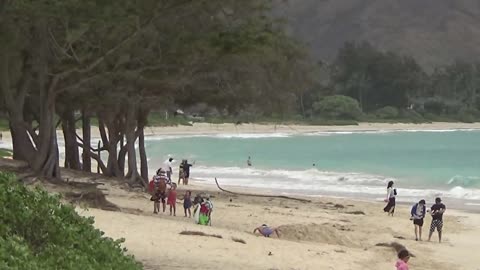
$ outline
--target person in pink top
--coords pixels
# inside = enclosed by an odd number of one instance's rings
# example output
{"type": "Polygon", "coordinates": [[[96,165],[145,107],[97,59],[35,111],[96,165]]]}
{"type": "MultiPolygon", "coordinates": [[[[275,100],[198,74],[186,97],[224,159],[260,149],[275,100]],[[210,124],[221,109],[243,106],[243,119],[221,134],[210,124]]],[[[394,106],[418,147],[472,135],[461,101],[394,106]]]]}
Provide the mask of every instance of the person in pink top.
{"type": "Polygon", "coordinates": [[[405,250],[401,250],[398,254],[398,257],[399,259],[395,265],[397,270],[409,270],[408,263],[410,256],[409,252],[408,251],[404,249],[405,250]]]}

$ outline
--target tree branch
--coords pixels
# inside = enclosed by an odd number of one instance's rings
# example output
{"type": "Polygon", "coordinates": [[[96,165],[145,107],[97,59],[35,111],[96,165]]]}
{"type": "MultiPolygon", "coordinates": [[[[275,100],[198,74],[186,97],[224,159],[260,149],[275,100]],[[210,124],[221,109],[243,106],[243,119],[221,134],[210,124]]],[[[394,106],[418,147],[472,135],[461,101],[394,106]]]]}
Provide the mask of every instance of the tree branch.
{"type": "Polygon", "coordinates": [[[88,65],[86,67],[82,68],[76,68],[65,71],[56,75],[60,77],[64,78],[72,74],[77,73],[86,73],[91,71],[97,67],[99,65],[104,62],[107,57],[115,53],[121,48],[137,37],[147,26],[151,24],[154,18],[155,17],[152,17],[142,26],[134,32],[131,35],[124,39],[115,46],[110,49],[104,54],[88,65]]]}
{"type": "MultiPolygon", "coordinates": [[[[90,145],[89,147],[91,151],[96,152],[100,151],[104,151],[108,150],[106,146],[104,146],[98,149],[94,148],[90,145]]],[[[82,148],[84,147],[84,142],[82,138],[77,134],[75,134],[77,139],[81,142],[77,142],[78,146],[82,148]]]]}
{"type": "Polygon", "coordinates": [[[90,152],[89,155],[92,158],[97,162],[102,172],[102,174],[106,174],[107,170],[107,168],[104,163],[98,155],[99,154],[97,154],[90,152]]]}
{"type": "Polygon", "coordinates": [[[296,198],[280,195],[267,195],[255,194],[241,193],[233,192],[223,189],[219,184],[217,178],[215,178],[215,181],[217,186],[221,191],[232,194],[237,195],[247,196],[254,197],[274,198],[278,198],[283,199],[293,200],[305,203],[311,202],[311,200],[296,198]]]}

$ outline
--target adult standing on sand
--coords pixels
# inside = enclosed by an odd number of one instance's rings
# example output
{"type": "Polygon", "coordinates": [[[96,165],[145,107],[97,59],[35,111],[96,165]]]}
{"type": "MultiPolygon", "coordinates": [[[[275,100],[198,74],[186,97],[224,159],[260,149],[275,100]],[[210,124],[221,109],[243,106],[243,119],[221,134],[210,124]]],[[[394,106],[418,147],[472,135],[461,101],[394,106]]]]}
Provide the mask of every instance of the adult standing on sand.
{"type": "Polygon", "coordinates": [[[387,202],[387,204],[383,211],[389,213],[387,214],[393,216],[394,214],[396,202],[395,203],[396,189],[395,190],[393,186],[394,186],[394,182],[393,181],[389,181],[387,187],[387,196],[385,200],[383,201],[387,202]]]}
{"type": "Polygon", "coordinates": [[[171,178],[173,170],[172,168],[174,159],[171,157],[168,158],[170,159],[167,159],[164,163],[166,169],[167,177],[169,181],[170,182],[171,182],[171,178]]]}
{"type": "Polygon", "coordinates": [[[422,199],[416,204],[412,207],[411,212],[411,219],[413,219],[413,223],[415,228],[415,240],[418,241],[418,240],[422,241],[422,228],[424,223],[424,219],[426,212],[425,200],[422,199]]]}
{"type": "Polygon", "coordinates": [[[428,240],[429,242],[436,228],[438,232],[439,241],[441,244],[443,225],[443,214],[446,210],[446,206],[442,203],[441,198],[436,197],[438,198],[435,199],[435,204],[431,207],[431,211],[432,219],[429,236],[428,240]]]}
{"type": "Polygon", "coordinates": [[[166,204],[165,198],[166,200],[167,179],[164,172],[162,171],[160,171],[160,176],[158,186],[158,192],[160,200],[162,204],[162,209],[164,213],[166,210],[166,204]]]}
{"type": "MultiPolygon", "coordinates": [[[[194,166],[193,165],[188,163],[188,160],[185,159],[183,163],[183,169],[184,179],[183,181],[184,185],[188,185],[190,174],[190,167],[194,166]]],[[[195,161],[194,162],[195,164],[195,161]]]]}

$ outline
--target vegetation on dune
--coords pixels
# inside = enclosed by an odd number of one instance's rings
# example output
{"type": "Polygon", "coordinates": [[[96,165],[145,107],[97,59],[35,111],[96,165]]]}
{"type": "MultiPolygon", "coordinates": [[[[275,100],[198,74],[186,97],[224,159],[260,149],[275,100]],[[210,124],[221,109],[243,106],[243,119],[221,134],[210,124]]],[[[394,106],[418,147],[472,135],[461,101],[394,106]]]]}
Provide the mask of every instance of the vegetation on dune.
{"type": "Polygon", "coordinates": [[[59,197],[50,195],[45,191],[39,188],[30,190],[16,180],[13,174],[0,172],[0,230],[0,269],[18,269],[41,270],[45,269],[86,270],[98,270],[113,269],[138,270],[143,268],[134,258],[125,254],[126,250],[121,247],[122,240],[115,240],[103,236],[103,232],[93,227],[93,218],[86,218],[79,216],[71,206],[61,204],[59,197]]]}

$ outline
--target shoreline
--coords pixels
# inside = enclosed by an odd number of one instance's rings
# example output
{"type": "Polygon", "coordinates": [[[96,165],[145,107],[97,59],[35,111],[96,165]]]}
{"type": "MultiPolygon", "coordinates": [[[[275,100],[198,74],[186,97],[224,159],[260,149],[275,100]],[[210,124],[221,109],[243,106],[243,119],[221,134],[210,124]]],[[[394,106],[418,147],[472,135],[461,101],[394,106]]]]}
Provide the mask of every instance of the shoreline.
{"type": "MultiPolygon", "coordinates": [[[[346,200],[361,203],[369,203],[381,205],[384,205],[384,201],[378,196],[361,193],[332,193],[306,194],[299,192],[277,189],[272,189],[259,187],[255,187],[235,185],[227,185],[220,183],[221,187],[230,191],[253,194],[272,195],[283,195],[298,198],[312,200],[332,199],[333,200],[346,200]]],[[[449,202],[449,209],[467,213],[480,214],[480,203],[477,201],[470,202],[468,200],[455,198],[444,197],[443,200],[449,202]]],[[[190,182],[192,183],[197,187],[214,192],[218,192],[220,191],[215,184],[208,183],[206,180],[199,180],[191,177],[190,182]]],[[[421,199],[425,199],[428,206],[434,201],[434,197],[431,198],[427,197],[416,200],[408,200],[412,197],[408,197],[402,200],[397,199],[396,205],[408,206],[412,205],[421,199]]],[[[184,189],[189,186],[181,185],[184,189]]],[[[402,199],[402,196],[397,197],[402,199]]]]}
{"type": "MultiPolygon", "coordinates": [[[[230,123],[217,124],[205,123],[195,123],[190,126],[179,125],[177,126],[147,126],[144,133],[146,137],[162,135],[183,135],[187,136],[194,135],[200,135],[233,134],[270,134],[281,133],[289,135],[300,134],[306,134],[320,132],[330,133],[341,132],[402,132],[417,131],[422,132],[463,131],[480,131],[480,122],[475,123],[445,122],[419,123],[421,124],[407,123],[366,123],[362,122],[357,125],[294,125],[267,123],[265,124],[244,124],[238,125],[230,123]]],[[[11,145],[12,141],[10,132],[8,131],[1,131],[0,145],[11,145]]],[[[92,141],[100,138],[100,132],[96,126],[92,126],[91,133],[92,141]]],[[[61,130],[57,130],[57,136],[60,140],[64,138],[61,130]]],[[[77,133],[81,133],[81,129],[77,129],[77,133]]]]}
{"type": "Polygon", "coordinates": [[[415,131],[430,131],[471,130],[480,130],[480,123],[461,123],[436,122],[432,123],[413,124],[397,123],[393,124],[387,123],[359,123],[358,125],[330,126],[300,125],[268,124],[243,124],[239,125],[231,124],[219,124],[195,123],[191,126],[154,127],[145,127],[145,136],[166,135],[209,135],[222,133],[235,134],[272,134],[276,133],[295,134],[305,134],[319,132],[379,132],[383,131],[390,132],[415,131]]]}

